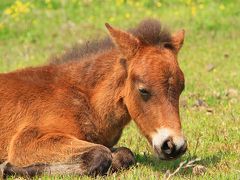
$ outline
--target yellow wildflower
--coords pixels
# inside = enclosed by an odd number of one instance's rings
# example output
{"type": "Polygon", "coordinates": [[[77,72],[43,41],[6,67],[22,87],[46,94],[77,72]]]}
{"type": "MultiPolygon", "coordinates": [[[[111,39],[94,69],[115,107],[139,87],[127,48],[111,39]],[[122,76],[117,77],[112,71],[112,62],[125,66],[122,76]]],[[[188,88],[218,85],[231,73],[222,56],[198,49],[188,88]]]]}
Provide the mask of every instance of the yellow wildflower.
{"type": "Polygon", "coordinates": [[[119,6],[124,3],[124,0],[117,0],[115,1],[118,6],[119,6]]]}
{"type": "Polygon", "coordinates": [[[9,15],[11,15],[13,12],[11,8],[8,8],[4,10],[4,14],[9,15]]]}
{"type": "Polygon", "coordinates": [[[29,2],[23,3],[22,1],[18,0],[16,0],[14,4],[9,7],[10,8],[5,9],[3,13],[6,15],[12,16],[12,17],[17,19],[20,15],[25,14],[27,14],[30,10],[30,9],[32,6],[33,5],[29,2]]]}
{"type": "Polygon", "coordinates": [[[225,8],[225,7],[222,3],[219,7],[220,10],[224,10],[225,8]]]}
{"type": "Polygon", "coordinates": [[[14,9],[16,10],[14,11],[20,14],[23,13],[21,14],[25,14],[29,12],[29,10],[30,2],[24,3],[19,0],[17,0],[15,3],[14,9]]]}
{"type": "Polygon", "coordinates": [[[125,16],[128,20],[129,19],[131,15],[128,13],[126,13],[125,16]]]}
{"type": "Polygon", "coordinates": [[[203,9],[204,7],[203,3],[202,5],[201,3],[199,6],[199,9],[203,9]]]}
{"type": "Polygon", "coordinates": [[[192,16],[196,16],[196,6],[193,5],[191,8],[191,12],[192,16]]]}
{"type": "Polygon", "coordinates": [[[156,2],[156,5],[158,8],[162,6],[161,2],[156,2]]]}

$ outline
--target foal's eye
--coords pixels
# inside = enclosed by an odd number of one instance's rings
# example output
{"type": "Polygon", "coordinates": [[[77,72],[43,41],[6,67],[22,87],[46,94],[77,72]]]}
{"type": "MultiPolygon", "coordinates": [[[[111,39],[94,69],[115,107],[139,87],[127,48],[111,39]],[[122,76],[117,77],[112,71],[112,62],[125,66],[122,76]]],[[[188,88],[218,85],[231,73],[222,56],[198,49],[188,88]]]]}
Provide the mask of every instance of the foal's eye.
{"type": "Polygon", "coordinates": [[[140,94],[144,101],[147,101],[149,99],[150,95],[150,93],[144,88],[140,88],[138,89],[140,93],[140,94]]]}

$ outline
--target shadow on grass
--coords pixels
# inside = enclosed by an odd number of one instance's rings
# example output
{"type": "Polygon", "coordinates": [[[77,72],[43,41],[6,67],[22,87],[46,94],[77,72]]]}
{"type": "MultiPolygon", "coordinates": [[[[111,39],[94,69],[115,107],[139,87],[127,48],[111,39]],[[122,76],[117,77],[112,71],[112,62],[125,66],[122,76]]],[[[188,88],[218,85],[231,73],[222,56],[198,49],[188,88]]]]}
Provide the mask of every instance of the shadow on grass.
{"type": "MultiPolygon", "coordinates": [[[[171,161],[165,161],[157,159],[157,157],[152,156],[154,155],[144,154],[135,154],[137,162],[152,169],[154,171],[158,171],[164,173],[168,170],[169,170],[172,172],[178,167],[180,163],[186,160],[189,161],[193,160],[197,158],[201,158],[201,160],[195,163],[204,166],[207,168],[214,166],[219,163],[224,155],[224,152],[218,151],[220,152],[215,153],[215,154],[203,157],[194,156],[190,155],[186,155],[178,159],[171,161]]],[[[178,173],[186,175],[191,174],[192,174],[192,168],[189,168],[187,169],[182,170],[178,173]]]]}

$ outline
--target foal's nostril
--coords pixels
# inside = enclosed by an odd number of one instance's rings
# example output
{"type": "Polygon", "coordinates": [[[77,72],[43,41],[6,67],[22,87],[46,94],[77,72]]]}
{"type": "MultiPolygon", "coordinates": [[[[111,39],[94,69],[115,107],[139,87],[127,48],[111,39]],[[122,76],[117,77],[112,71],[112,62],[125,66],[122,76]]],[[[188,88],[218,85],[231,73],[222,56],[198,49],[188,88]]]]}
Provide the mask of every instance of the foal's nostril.
{"type": "Polygon", "coordinates": [[[173,142],[171,141],[173,140],[167,139],[162,145],[161,149],[163,153],[167,154],[168,155],[173,154],[171,153],[175,150],[175,146],[173,142]]]}

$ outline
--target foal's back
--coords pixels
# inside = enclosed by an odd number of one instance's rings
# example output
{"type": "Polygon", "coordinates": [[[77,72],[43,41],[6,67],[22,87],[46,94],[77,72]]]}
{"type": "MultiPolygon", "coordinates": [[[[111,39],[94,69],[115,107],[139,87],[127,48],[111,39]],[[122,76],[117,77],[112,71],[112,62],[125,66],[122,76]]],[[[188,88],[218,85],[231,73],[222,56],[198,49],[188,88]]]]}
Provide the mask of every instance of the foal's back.
{"type": "Polygon", "coordinates": [[[40,117],[41,113],[46,109],[47,104],[43,105],[42,103],[47,102],[53,93],[54,86],[54,82],[56,78],[56,68],[53,66],[47,66],[49,67],[33,68],[29,68],[24,70],[12,72],[13,73],[0,74],[0,132],[0,159],[4,159],[6,157],[7,151],[8,146],[13,136],[21,127],[26,126],[32,125],[37,122],[38,116],[40,117]],[[39,111],[33,111],[37,109],[39,111]]]}

